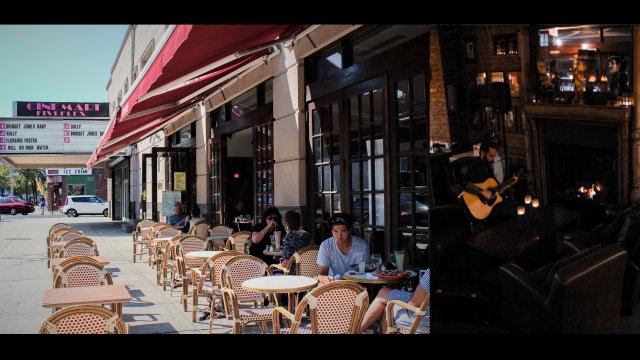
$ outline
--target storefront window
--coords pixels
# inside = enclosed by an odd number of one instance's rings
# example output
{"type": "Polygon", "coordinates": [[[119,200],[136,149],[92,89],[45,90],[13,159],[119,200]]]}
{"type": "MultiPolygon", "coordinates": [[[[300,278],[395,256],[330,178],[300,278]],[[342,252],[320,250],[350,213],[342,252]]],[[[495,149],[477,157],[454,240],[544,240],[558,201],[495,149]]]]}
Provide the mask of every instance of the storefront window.
{"type": "Polygon", "coordinates": [[[83,184],[68,184],[68,188],[67,193],[69,195],[85,195],[85,185],[83,184]]]}

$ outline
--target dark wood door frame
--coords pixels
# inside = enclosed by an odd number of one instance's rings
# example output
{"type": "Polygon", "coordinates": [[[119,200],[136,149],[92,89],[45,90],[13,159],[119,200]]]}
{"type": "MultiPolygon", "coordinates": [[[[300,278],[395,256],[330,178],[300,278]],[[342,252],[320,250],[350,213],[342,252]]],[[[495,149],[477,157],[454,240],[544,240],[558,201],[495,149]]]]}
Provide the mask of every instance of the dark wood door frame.
{"type": "Polygon", "coordinates": [[[186,192],[186,201],[192,205],[195,204],[195,192],[194,190],[195,182],[192,176],[193,170],[191,161],[194,148],[182,148],[160,147],[154,147],[151,154],[152,160],[152,219],[159,222],[159,215],[157,207],[157,169],[158,153],[181,153],[185,154],[186,160],[186,183],[187,187],[186,192]]]}

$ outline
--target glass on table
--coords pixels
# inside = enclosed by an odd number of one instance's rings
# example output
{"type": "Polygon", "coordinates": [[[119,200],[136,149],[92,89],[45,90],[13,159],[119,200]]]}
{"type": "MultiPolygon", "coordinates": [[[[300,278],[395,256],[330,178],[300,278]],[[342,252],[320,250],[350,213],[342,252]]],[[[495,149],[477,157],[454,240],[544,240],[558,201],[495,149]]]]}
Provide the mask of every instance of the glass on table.
{"type": "Polygon", "coordinates": [[[371,261],[375,268],[377,271],[382,263],[382,261],[381,254],[377,253],[375,253],[371,255],[371,261]]]}
{"type": "Polygon", "coordinates": [[[274,235],[270,235],[271,248],[272,250],[276,249],[276,244],[274,235]]]}
{"type": "Polygon", "coordinates": [[[404,257],[405,253],[404,250],[396,250],[394,251],[396,262],[396,266],[397,270],[402,271],[403,269],[404,261],[404,257]]]}
{"type": "Polygon", "coordinates": [[[364,252],[360,252],[357,254],[358,272],[361,274],[365,273],[365,268],[366,256],[364,252]]]}

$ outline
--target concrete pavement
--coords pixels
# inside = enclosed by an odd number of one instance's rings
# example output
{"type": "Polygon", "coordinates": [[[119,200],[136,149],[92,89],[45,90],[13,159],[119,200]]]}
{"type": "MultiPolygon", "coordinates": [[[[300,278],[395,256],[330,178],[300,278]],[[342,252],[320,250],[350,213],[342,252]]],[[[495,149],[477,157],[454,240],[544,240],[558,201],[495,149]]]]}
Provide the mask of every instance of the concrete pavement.
{"type": "MultiPolygon", "coordinates": [[[[42,215],[37,212],[25,216],[19,214],[15,216],[3,214],[0,223],[0,304],[0,333],[38,333],[42,321],[51,314],[51,310],[41,307],[44,290],[52,287],[51,269],[47,267],[46,237],[51,226],[56,223],[63,222],[82,231],[97,243],[100,254],[111,261],[106,267],[112,276],[114,283],[125,284],[134,300],[123,305],[123,319],[130,327],[131,333],[208,333],[208,321],[191,323],[191,298],[189,298],[188,312],[184,312],[180,302],[181,288],[174,289],[173,296],[156,284],[156,270],[147,265],[147,256],[145,252],[142,262],[132,263],[132,234],[123,232],[120,222],[101,216],[82,216],[75,218],[70,218],[59,213],[42,215]]],[[[231,321],[224,319],[215,319],[212,333],[231,333],[231,321]]],[[[245,333],[260,333],[258,326],[248,325],[245,333]]],[[[207,301],[201,298],[201,307],[207,301]]]]}

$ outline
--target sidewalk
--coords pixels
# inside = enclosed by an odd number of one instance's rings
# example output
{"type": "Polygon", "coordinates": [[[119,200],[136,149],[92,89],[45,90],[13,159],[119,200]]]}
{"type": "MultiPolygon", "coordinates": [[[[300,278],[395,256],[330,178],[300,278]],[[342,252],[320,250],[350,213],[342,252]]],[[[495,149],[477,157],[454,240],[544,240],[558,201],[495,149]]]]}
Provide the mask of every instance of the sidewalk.
{"type": "MultiPolygon", "coordinates": [[[[46,239],[50,227],[55,223],[62,222],[82,231],[96,242],[101,255],[106,257],[110,262],[106,267],[112,276],[114,283],[125,284],[134,300],[123,305],[123,319],[130,327],[131,333],[208,333],[208,321],[191,323],[191,298],[188,299],[188,311],[184,312],[180,303],[181,287],[175,288],[171,297],[169,289],[163,292],[161,286],[156,285],[156,270],[147,265],[147,254],[143,255],[142,262],[132,263],[132,241],[131,234],[122,232],[121,222],[100,216],[82,216],[75,218],[69,218],[59,213],[42,215],[37,212],[26,216],[20,215],[14,216],[3,214],[0,223],[0,301],[3,305],[0,309],[0,333],[38,333],[41,322],[51,314],[51,310],[40,307],[44,290],[52,287],[51,270],[47,268],[46,239]]],[[[212,333],[231,333],[231,321],[224,319],[215,319],[212,333]]],[[[245,333],[260,333],[258,327],[250,325],[245,328],[245,333]]],[[[207,303],[205,299],[200,297],[200,308],[207,303]]]]}

